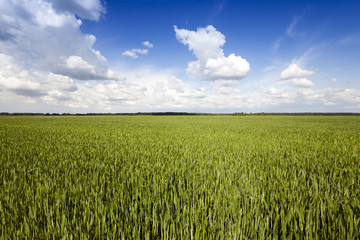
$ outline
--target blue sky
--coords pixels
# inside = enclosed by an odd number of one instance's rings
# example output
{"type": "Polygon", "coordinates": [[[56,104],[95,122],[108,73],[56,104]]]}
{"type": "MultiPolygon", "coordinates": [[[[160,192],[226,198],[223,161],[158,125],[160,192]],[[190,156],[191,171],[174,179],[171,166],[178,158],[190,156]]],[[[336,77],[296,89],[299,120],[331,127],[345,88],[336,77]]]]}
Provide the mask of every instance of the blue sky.
{"type": "Polygon", "coordinates": [[[126,0],[122,1],[76,0],[16,0],[10,1],[0,0],[0,111],[15,112],[104,112],[177,111],[222,113],[231,112],[360,112],[360,63],[360,1],[246,1],[222,0],[200,1],[150,1],[126,0]]]}

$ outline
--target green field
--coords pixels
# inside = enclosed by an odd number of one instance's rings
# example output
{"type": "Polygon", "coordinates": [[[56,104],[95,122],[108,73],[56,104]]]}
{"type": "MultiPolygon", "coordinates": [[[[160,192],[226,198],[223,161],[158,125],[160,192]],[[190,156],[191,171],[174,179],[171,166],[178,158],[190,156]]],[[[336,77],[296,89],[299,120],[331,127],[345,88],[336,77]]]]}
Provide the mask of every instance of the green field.
{"type": "Polygon", "coordinates": [[[0,239],[7,239],[279,239],[360,239],[360,117],[270,116],[132,116],[70,116],[12,117],[0,117],[0,239]]]}

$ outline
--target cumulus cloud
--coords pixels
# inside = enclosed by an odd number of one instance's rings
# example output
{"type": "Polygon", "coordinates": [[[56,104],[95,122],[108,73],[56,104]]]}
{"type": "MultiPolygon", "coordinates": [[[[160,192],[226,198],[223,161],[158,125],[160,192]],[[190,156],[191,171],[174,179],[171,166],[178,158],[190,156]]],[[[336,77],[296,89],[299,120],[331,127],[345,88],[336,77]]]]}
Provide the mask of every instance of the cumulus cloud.
{"type": "Polygon", "coordinates": [[[0,73],[0,86],[4,87],[4,88],[19,94],[22,95],[27,95],[38,96],[43,94],[41,90],[41,85],[29,72],[22,69],[12,57],[4,54],[0,54],[0,64],[2,67],[0,73]]]}
{"type": "Polygon", "coordinates": [[[10,4],[0,1],[0,20],[2,40],[0,47],[0,52],[13,57],[19,61],[24,61],[28,67],[36,71],[52,72],[73,78],[92,79],[107,79],[108,65],[106,58],[93,48],[93,46],[96,40],[95,36],[88,34],[83,34],[80,29],[82,22],[76,15],[80,17],[92,20],[98,20],[101,14],[105,13],[105,9],[99,0],[77,1],[72,1],[66,0],[62,1],[28,0],[30,1],[14,0],[10,4]],[[77,69],[81,72],[79,74],[74,67],[70,68],[66,61],[74,61],[73,56],[81,57],[82,61],[92,66],[87,68],[82,67],[77,69]]]}
{"type": "Polygon", "coordinates": [[[188,63],[187,73],[190,77],[213,81],[221,79],[226,80],[238,80],[246,77],[250,69],[250,65],[246,60],[232,53],[227,57],[225,56],[222,48],[225,43],[225,36],[220,32],[216,30],[213,26],[210,25],[205,28],[198,28],[197,31],[192,31],[185,29],[179,29],[174,25],[177,40],[187,46],[194,54],[198,59],[197,61],[193,61],[188,63]]]}
{"type": "Polygon", "coordinates": [[[141,43],[146,47],[151,48],[155,47],[154,46],[154,45],[148,41],[145,41],[141,43]]]}
{"type": "Polygon", "coordinates": [[[206,61],[210,58],[216,58],[224,56],[223,49],[221,48],[225,43],[225,36],[220,32],[216,30],[213,26],[210,25],[205,28],[198,28],[197,31],[192,31],[184,29],[178,29],[177,26],[174,26],[175,31],[177,40],[184,44],[184,45],[188,45],[189,50],[194,52],[195,56],[202,61],[206,61]]]}
{"type": "Polygon", "coordinates": [[[267,87],[261,86],[261,90],[262,92],[270,94],[274,96],[281,97],[288,97],[288,95],[284,93],[285,92],[281,89],[276,88],[272,86],[271,87],[267,87]]]}
{"type": "Polygon", "coordinates": [[[290,80],[292,81],[290,82],[294,85],[292,86],[303,88],[309,88],[315,85],[313,83],[311,80],[304,78],[294,78],[290,80]]]}
{"type": "MultiPolygon", "coordinates": [[[[20,0],[0,1],[0,103],[3,111],[19,111],[88,112],[107,112],[164,111],[188,111],[199,109],[215,112],[220,109],[235,111],[240,107],[257,109],[275,105],[300,103],[304,105],[334,106],[338,109],[350,109],[350,111],[360,111],[360,91],[355,89],[330,89],[312,90],[306,78],[311,75],[308,70],[289,71],[284,80],[300,88],[290,90],[272,87],[241,92],[237,87],[240,79],[246,76],[250,68],[246,60],[234,54],[225,57],[222,47],[225,43],[225,36],[211,26],[193,31],[175,28],[178,40],[188,46],[198,59],[188,64],[188,73],[201,79],[212,80],[210,89],[201,82],[193,83],[182,80],[170,72],[156,70],[127,72],[127,77],[109,69],[106,58],[94,48],[95,36],[81,32],[80,28],[82,21],[78,18],[98,21],[105,10],[100,1],[61,0],[20,0]]],[[[147,54],[152,45],[149,41],[143,43],[145,49],[128,50],[137,56],[147,54]]]]}
{"type": "Polygon", "coordinates": [[[19,95],[34,97],[44,96],[52,94],[50,93],[56,91],[61,92],[71,92],[77,90],[74,80],[66,76],[50,73],[46,75],[42,73],[26,70],[24,64],[19,62],[12,57],[4,54],[0,54],[0,65],[6,67],[2,67],[0,71],[0,86],[6,90],[13,92],[19,95]]]}
{"type": "Polygon", "coordinates": [[[98,21],[101,15],[106,13],[106,10],[99,0],[85,0],[87,1],[81,0],[52,0],[53,5],[55,9],[62,11],[68,11],[75,14],[84,19],[86,19],[98,21]]]}
{"type": "Polygon", "coordinates": [[[205,93],[203,88],[194,88],[180,79],[175,77],[170,73],[155,72],[138,69],[134,72],[127,72],[127,79],[123,81],[103,81],[92,84],[94,82],[85,82],[77,85],[78,89],[71,94],[71,100],[63,102],[61,104],[69,104],[68,106],[75,109],[79,109],[85,111],[89,108],[102,112],[107,111],[117,112],[152,111],[174,111],[177,109],[183,109],[189,106],[194,106],[205,105],[205,93]]]}
{"type": "MultiPolygon", "coordinates": [[[[104,81],[78,81],[64,75],[32,71],[26,69],[26,64],[10,56],[0,53],[0,60],[0,102],[3,111],[31,111],[43,111],[45,110],[55,112],[123,112],[146,111],[174,111],[177,109],[184,109],[190,106],[194,107],[207,106],[206,92],[204,88],[193,86],[176,77],[170,72],[165,72],[149,70],[138,70],[131,72],[127,72],[128,76],[120,81],[110,78],[104,81]]],[[[64,61],[68,69],[77,69],[92,70],[93,66],[78,56],[71,56],[64,61]]],[[[109,71],[109,77],[117,74],[109,71]]]]}
{"type": "Polygon", "coordinates": [[[354,89],[328,88],[315,90],[308,88],[300,88],[294,91],[295,90],[286,91],[286,90],[273,87],[266,87],[262,86],[260,89],[259,94],[255,93],[251,97],[256,99],[252,107],[256,108],[260,106],[265,106],[269,107],[273,105],[281,106],[282,111],[353,111],[357,112],[360,108],[360,90],[354,89]]]}
{"type": "Polygon", "coordinates": [[[328,88],[316,91],[311,89],[304,89],[297,92],[297,97],[298,101],[307,104],[322,104],[326,106],[341,106],[345,109],[354,109],[351,111],[358,111],[360,108],[360,90],[345,88],[347,89],[335,88],[328,88]]]}
{"type": "MultiPolygon", "coordinates": [[[[137,59],[139,56],[139,54],[143,55],[147,55],[149,51],[148,49],[129,49],[131,50],[127,50],[122,53],[123,56],[127,56],[133,58],[133,59],[137,59]]],[[[148,48],[152,48],[154,45],[148,41],[145,41],[141,44],[148,48]]]]}
{"type": "Polygon", "coordinates": [[[148,50],[146,49],[130,49],[132,50],[128,50],[122,53],[123,56],[127,56],[133,58],[133,59],[137,59],[139,57],[138,54],[146,55],[148,54],[148,50]]]}
{"type": "MultiPolygon", "coordinates": [[[[274,111],[272,106],[283,111],[311,111],[315,109],[328,109],[334,111],[360,111],[360,90],[347,88],[346,89],[332,88],[322,89],[300,88],[296,89],[276,86],[263,86],[258,89],[252,89],[245,92],[238,89],[239,81],[233,80],[218,80],[210,82],[213,88],[207,88],[196,83],[187,82],[173,75],[171,71],[160,71],[152,69],[137,69],[126,73],[127,77],[120,81],[116,80],[96,81],[77,81],[67,76],[51,73],[36,72],[27,70],[25,64],[8,55],[0,54],[0,102],[3,111],[40,111],[63,112],[126,112],[149,111],[207,111],[214,112],[223,111],[227,112],[244,111],[274,111]]],[[[67,60],[69,67],[80,68],[92,68],[79,58],[74,57],[67,60]]]]}
{"type": "Polygon", "coordinates": [[[113,79],[120,80],[124,78],[124,76],[115,73],[109,69],[102,69],[100,70],[86,61],[80,56],[71,56],[63,60],[63,64],[59,65],[59,69],[52,71],[55,73],[70,77],[79,80],[106,80],[113,79]]]}
{"type": "Polygon", "coordinates": [[[280,77],[281,80],[289,80],[294,87],[305,88],[309,88],[313,86],[314,86],[313,82],[310,80],[305,77],[307,77],[315,74],[315,72],[302,69],[296,64],[290,64],[285,70],[281,72],[280,77]]]}
{"type": "Polygon", "coordinates": [[[81,56],[71,56],[65,60],[66,66],[67,67],[71,69],[79,69],[90,70],[90,71],[94,70],[94,66],[91,65],[80,57],[81,56]]]}
{"type": "Polygon", "coordinates": [[[214,91],[217,93],[224,94],[230,94],[234,93],[238,91],[239,90],[233,88],[239,84],[238,81],[230,80],[217,80],[210,83],[214,87],[214,91]]]}
{"type": "Polygon", "coordinates": [[[277,88],[273,86],[265,87],[266,86],[261,86],[259,90],[259,94],[260,95],[256,96],[257,104],[270,106],[273,105],[288,104],[293,102],[294,100],[292,96],[294,96],[294,94],[290,94],[289,92],[285,92],[283,89],[277,88]]]}
{"type": "Polygon", "coordinates": [[[295,78],[301,78],[310,76],[315,74],[315,72],[302,69],[296,64],[290,64],[285,70],[281,72],[280,78],[284,80],[295,78]]]}
{"type": "Polygon", "coordinates": [[[334,83],[338,80],[336,78],[331,78],[329,81],[334,83]]]}

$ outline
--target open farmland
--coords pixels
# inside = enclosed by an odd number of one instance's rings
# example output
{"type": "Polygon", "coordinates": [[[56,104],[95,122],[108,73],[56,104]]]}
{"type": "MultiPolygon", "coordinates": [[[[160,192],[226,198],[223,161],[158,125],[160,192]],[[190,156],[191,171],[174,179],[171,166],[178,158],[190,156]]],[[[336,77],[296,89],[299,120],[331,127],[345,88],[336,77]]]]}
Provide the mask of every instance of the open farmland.
{"type": "Polygon", "coordinates": [[[308,239],[352,239],[360,237],[360,117],[247,116],[243,117],[226,116],[69,116],[43,117],[0,117],[0,209],[1,239],[207,239],[267,239],[279,238],[308,239]]]}

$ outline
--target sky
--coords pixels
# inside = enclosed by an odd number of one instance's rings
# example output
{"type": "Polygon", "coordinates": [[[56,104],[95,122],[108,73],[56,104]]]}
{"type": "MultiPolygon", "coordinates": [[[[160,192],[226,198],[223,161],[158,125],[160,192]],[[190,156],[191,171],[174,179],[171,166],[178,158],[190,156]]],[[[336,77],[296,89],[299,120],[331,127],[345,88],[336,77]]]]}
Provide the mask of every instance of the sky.
{"type": "Polygon", "coordinates": [[[0,112],[75,113],[112,113],[157,112],[163,111],[221,113],[246,112],[360,112],[360,1],[316,0],[311,1],[289,0],[285,1],[235,0],[153,0],[0,0],[0,112]]]}

